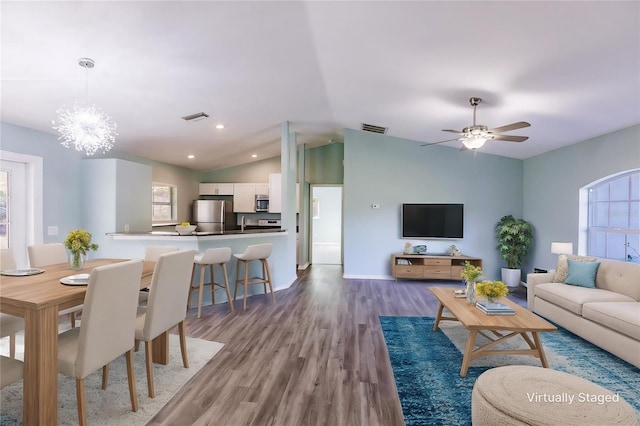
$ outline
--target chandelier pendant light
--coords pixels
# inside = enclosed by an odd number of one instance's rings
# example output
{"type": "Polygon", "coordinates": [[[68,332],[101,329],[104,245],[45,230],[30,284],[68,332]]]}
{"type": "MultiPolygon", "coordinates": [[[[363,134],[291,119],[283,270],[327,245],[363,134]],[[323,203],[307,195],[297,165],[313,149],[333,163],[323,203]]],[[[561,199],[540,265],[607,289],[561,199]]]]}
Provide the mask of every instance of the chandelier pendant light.
{"type": "Polygon", "coordinates": [[[86,69],[85,92],[85,104],[77,102],[72,108],[63,107],[57,111],[58,117],[58,123],[52,120],[53,128],[59,132],[59,139],[64,147],[69,147],[72,143],[77,151],[84,151],[89,157],[99,151],[105,153],[113,147],[115,139],[117,125],[110,117],[94,105],[88,105],[88,70],[95,66],[95,62],[89,58],[79,58],[79,65],[86,69]]]}

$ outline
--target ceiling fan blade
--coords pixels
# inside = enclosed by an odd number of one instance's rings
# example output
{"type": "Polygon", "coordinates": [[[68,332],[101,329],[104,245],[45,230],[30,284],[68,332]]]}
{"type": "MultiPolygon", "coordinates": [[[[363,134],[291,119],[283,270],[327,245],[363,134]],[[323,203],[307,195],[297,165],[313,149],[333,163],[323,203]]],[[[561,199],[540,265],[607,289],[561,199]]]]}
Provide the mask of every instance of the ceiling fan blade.
{"type": "Polygon", "coordinates": [[[442,131],[454,133],[462,135],[463,133],[462,131],[456,130],[447,129],[443,129],[442,131]]]}
{"type": "Polygon", "coordinates": [[[530,124],[526,122],[516,122],[518,123],[513,123],[509,125],[499,127],[488,130],[491,133],[501,133],[523,128],[530,127],[530,124]]]}
{"type": "Polygon", "coordinates": [[[454,141],[458,140],[460,138],[452,138],[454,139],[450,139],[436,142],[430,143],[428,143],[420,145],[421,147],[426,146],[434,145],[443,143],[447,142],[454,141]]]}
{"type": "Polygon", "coordinates": [[[493,140],[497,140],[515,142],[522,142],[526,141],[529,137],[525,136],[521,136],[503,135],[494,135],[494,136],[493,140]]]}

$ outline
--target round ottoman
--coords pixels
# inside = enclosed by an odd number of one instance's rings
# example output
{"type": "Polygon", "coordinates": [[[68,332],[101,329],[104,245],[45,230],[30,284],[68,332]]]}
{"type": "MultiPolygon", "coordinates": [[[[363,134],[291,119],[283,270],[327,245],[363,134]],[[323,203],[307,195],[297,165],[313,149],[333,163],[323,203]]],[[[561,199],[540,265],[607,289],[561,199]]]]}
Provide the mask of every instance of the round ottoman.
{"type": "Polygon", "coordinates": [[[612,392],[585,379],[566,373],[546,368],[526,366],[506,366],[491,369],[481,374],[474,385],[472,393],[472,422],[474,426],[483,425],[604,425],[638,425],[636,410],[620,397],[612,392]]]}

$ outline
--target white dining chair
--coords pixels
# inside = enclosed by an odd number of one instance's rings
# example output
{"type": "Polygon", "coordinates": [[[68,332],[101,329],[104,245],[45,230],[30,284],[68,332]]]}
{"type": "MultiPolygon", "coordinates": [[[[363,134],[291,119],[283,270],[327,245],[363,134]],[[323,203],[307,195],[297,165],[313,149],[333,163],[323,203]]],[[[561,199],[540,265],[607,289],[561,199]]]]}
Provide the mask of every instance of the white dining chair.
{"type": "MultiPolygon", "coordinates": [[[[10,349],[9,354],[11,358],[15,358],[16,342],[15,334],[20,331],[24,330],[24,320],[19,317],[2,313],[0,316],[0,338],[9,337],[10,349]]],[[[16,263],[15,258],[11,249],[0,249],[0,270],[4,271],[5,270],[16,269],[16,263]]]]}
{"type": "Polygon", "coordinates": [[[160,255],[171,252],[178,251],[178,247],[168,246],[146,246],[144,260],[149,261],[157,261],[160,255]]]}
{"type": "Polygon", "coordinates": [[[3,388],[20,380],[23,378],[24,366],[22,361],[18,360],[4,356],[0,356],[0,388],[3,388]]]}
{"type": "Polygon", "coordinates": [[[186,340],[184,324],[191,281],[191,273],[196,252],[192,250],[162,254],[157,260],[152,277],[147,306],[138,308],[138,316],[136,321],[135,334],[136,342],[145,341],[145,353],[149,396],[153,398],[155,395],[153,377],[152,340],[177,325],[179,329],[181,351],[184,368],[188,368],[188,362],[186,350],[186,340]]]}
{"type": "MultiPolygon", "coordinates": [[[[28,247],[28,254],[30,266],[33,268],[43,268],[50,265],[64,263],[68,262],[66,249],[63,243],[49,243],[45,244],[33,245],[28,247]]],[[[73,307],[60,311],[59,310],[59,315],[70,315],[71,328],[76,328],[76,322],[77,314],[82,311],[82,305],[73,307]]]]}
{"type": "Polygon", "coordinates": [[[28,254],[30,266],[33,268],[41,268],[46,266],[68,262],[66,247],[61,243],[48,243],[46,244],[33,245],[28,247],[28,254]]]}
{"type": "Polygon", "coordinates": [[[102,367],[103,371],[102,387],[106,390],[108,375],[108,364],[125,353],[126,359],[130,398],[133,412],[137,411],[137,400],[133,362],[133,351],[136,319],[137,299],[142,273],[142,260],[130,260],[94,268],[91,273],[84,302],[83,318],[80,327],[63,332],[58,336],[58,372],[76,378],[76,387],[79,424],[87,425],[84,379],[89,375],[102,367]]]}

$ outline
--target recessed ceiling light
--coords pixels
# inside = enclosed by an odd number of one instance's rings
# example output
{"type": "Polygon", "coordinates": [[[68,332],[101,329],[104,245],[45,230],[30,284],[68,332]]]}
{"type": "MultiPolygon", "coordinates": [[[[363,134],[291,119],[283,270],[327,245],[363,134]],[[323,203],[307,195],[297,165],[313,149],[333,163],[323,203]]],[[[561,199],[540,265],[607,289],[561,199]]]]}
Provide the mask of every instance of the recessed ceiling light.
{"type": "Polygon", "coordinates": [[[216,127],[218,129],[223,129],[225,127],[224,124],[217,124],[216,127]]]}
{"type": "Polygon", "coordinates": [[[256,154],[252,154],[251,156],[252,158],[256,158],[259,156],[256,154]]]}
{"type": "Polygon", "coordinates": [[[195,155],[191,154],[189,156],[188,154],[188,159],[194,159],[195,157],[195,155]]]}

